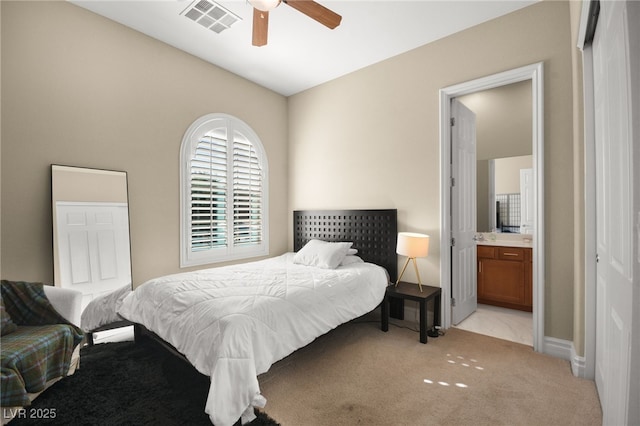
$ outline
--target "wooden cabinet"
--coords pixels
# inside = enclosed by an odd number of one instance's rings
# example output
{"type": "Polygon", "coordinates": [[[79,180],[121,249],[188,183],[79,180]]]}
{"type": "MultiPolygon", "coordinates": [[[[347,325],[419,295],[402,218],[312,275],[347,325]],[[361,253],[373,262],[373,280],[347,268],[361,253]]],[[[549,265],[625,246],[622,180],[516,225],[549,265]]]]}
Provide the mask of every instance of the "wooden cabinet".
{"type": "Polygon", "coordinates": [[[477,254],[478,272],[477,277],[478,289],[478,303],[488,304],[532,312],[532,254],[530,248],[477,245],[477,254]]]}

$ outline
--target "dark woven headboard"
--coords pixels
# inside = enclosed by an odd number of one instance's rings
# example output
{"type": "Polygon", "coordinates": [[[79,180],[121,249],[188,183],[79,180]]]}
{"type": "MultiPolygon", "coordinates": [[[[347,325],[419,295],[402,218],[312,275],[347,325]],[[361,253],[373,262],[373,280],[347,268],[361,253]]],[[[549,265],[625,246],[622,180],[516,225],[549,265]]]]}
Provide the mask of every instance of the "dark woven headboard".
{"type": "Polygon", "coordinates": [[[391,281],[395,282],[397,275],[397,256],[396,252],[397,230],[397,209],[388,209],[386,210],[308,210],[294,211],[294,251],[299,251],[310,239],[317,239],[332,242],[353,242],[353,248],[358,249],[358,254],[364,261],[380,265],[388,271],[391,281]]]}

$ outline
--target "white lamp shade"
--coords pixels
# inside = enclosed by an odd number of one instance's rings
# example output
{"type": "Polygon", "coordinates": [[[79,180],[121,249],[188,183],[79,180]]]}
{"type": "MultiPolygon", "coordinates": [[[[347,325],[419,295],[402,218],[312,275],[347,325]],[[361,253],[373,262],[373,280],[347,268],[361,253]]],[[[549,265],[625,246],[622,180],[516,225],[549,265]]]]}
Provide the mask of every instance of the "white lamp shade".
{"type": "Polygon", "coordinates": [[[400,255],[406,256],[410,258],[424,257],[428,256],[429,246],[429,235],[409,232],[400,232],[398,235],[396,252],[400,255]]]}
{"type": "Polygon", "coordinates": [[[249,3],[255,8],[262,11],[267,11],[267,12],[273,9],[279,5],[280,1],[281,0],[249,0],[249,3]]]}

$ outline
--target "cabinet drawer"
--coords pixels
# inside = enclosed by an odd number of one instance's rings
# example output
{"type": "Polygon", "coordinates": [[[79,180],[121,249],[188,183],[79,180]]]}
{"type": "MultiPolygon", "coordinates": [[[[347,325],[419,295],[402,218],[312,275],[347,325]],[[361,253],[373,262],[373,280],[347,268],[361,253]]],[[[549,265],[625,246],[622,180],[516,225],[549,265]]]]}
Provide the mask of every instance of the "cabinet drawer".
{"type": "Polygon", "coordinates": [[[496,258],[496,247],[494,247],[478,245],[477,248],[477,257],[480,258],[486,258],[491,259],[496,258]]]}
{"type": "Polygon", "coordinates": [[[524,249],[520,248],[504,247],[498,247],[498,258],[502,260],[523,261],[524,259],[524,249]]]}

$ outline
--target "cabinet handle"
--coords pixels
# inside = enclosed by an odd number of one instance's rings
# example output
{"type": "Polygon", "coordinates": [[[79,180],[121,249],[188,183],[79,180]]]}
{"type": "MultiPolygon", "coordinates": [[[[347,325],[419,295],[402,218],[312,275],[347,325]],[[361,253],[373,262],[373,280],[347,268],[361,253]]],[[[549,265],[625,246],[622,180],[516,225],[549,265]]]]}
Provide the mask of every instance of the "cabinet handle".
{"type": "Polygon", "coordinates": [[[482,261],[480,261],[479,264],[479,272],[482,273],[482,261]]]}
{"type": "Polygon", "coordinates": [[[514,253],[504,252],[503,255],[508,256],[516,256],[520,255],[518,253],[514,253]]]}

